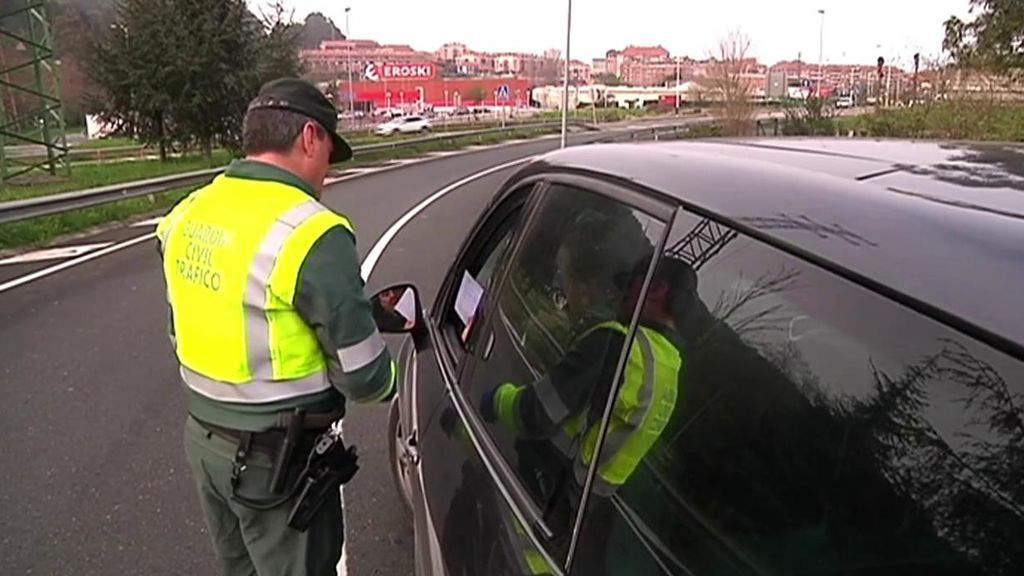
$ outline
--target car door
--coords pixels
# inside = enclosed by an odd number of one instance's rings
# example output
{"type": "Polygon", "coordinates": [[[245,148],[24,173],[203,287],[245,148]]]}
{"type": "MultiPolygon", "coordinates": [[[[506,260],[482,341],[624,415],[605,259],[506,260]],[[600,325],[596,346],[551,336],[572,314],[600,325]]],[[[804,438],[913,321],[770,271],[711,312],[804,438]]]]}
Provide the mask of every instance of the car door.
{"type": "Polygon", "coordinates": [[[1024,547],[1015,535],[1024,534],[1023,461],[1018,456],[1024,443],[1024,362],[1011,351],[998,349],[840,275],[728,225],[681,210],[674,219],[663,257],[681,259],[696,272],[695,290],[673,302],[674,322],[684,352],[680,396],[672,418],[634,473],[613,497],[613,514],[585,518],[573,575],[630,574],[857,575],[1024,574],[1024,547]]]}
{"type": "Polygon", "coordinates": [[[672,211],[662,203],[637,192],[577,176],[547,175],[511,210],[497,210],[468,243],[439,297],[432,329],[438,350],[435,357],[452,381],[433,425],[420,434],[421,473],[433,531],[437,534],[441,556],[448,574],[563,574],[578,525],[585,484],[573,474],[574,453],[579,447],[557,448],[556,436],[566,428],[567,414],[551,421],[543,434],[510,429],[486,408],[499,387],[511,382],[533,397],[546,374],[575,375],[545,380],[567,388],[576,419],[598,427],[609,392],[618,375],[630,335],[628,327],[618,338],[594,339],[585,359],[575,351],[576,342],[598,323],[617,320],[630,327],[637,305],[626,303],[626,289],[615,280],[625,273],[647,273],[646,259],[662,245],[672,211]]]}

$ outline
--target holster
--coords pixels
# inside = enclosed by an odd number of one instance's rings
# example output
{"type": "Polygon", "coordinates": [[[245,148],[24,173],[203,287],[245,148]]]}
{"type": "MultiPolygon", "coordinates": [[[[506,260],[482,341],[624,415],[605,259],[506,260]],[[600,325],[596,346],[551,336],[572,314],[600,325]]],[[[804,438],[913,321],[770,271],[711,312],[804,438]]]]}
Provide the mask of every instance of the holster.
{"type": "Polygon", "coordinates": [[[307,529],[313,518],[329,496],[337,493],[341,485],[351,480],[359,469],[357,451],[354,446],[346,447],[340,437],[329,432],[322,435],[313,450],[306,472],[299,480],[302,484],[301,491],[289,515],[288,526],[303,533],[307,529]]]}

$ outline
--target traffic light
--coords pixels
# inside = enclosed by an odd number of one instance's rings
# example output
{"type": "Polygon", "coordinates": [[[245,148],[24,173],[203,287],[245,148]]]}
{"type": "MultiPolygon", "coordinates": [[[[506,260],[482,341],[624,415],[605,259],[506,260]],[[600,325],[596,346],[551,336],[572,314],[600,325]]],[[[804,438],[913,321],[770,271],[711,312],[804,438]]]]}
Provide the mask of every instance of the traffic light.
{"type": "Polygon", "coordinates": [[[884,66],[885,62],[884,58],[880,56],[877,60],[877,72],[880,79],[884,76],[884,66]]]}

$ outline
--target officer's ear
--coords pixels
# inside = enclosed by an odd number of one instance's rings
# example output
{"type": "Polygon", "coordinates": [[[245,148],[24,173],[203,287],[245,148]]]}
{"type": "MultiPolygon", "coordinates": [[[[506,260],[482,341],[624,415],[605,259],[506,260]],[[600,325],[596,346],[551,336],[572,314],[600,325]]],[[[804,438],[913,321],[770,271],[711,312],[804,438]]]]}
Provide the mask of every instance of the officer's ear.
{"type": "Polygon", "coordinates": [[[305,157],[311,158],[316,156],[323,137],[321,133],[322,129],[315,121],[310,121],[305,123],[299,137],[300,150],[305,157]]]}

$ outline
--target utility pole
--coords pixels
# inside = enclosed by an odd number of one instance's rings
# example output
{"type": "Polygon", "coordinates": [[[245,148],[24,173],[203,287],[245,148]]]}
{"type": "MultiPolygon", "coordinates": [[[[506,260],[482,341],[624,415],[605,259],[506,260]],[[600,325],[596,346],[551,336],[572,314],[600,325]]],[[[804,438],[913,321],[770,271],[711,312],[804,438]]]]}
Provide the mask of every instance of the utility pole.
{"type": "Polygon", "coordinates": [[[891,106],[891,88],[892,66],[891,59],[887,66],[885,87],[886,93],[886,107],[891,106]]]}
{"type": "Polygon", "coordinates": [[[347,53],[347,59],[348,93],[350,119],[353,129],[355,126],[354,103],[355,93],[352,74],[352,42],[349,25],[349,14],[352,7],[345,7],[346,39],[348,48],[347,53]]]}
{"type": "Polygon", "coordinates": [[[567,125],[569,94],[569,86],[571,34],[572,0],[567,0],[567,11],[566,46],[563,87],[561,130],[560,147],[565,149],[567,138],[567,125]]]}
{"type": "Polygon", "coordinates": [[[914,65],[913,88],[913,101],[916,105],[918,98],[918,79],[920,63],[920,53],[914,53],[914,65]]]}
{"type": "Polygon", "coordinates": [[[675,114],[678,115],[680,106],[680,57],[676,54],[675,61],[675,97],[675,114]]]}
{"type": "Polygon", "coordinates": [[[823,39],[824,17],[825,13],[824,9],[819,9],[818,12],[820,16],[819,39],[819,60],[818,73],[817,96],[820,100],[821,97],[821,87],[823,76],[823,39]]]}

